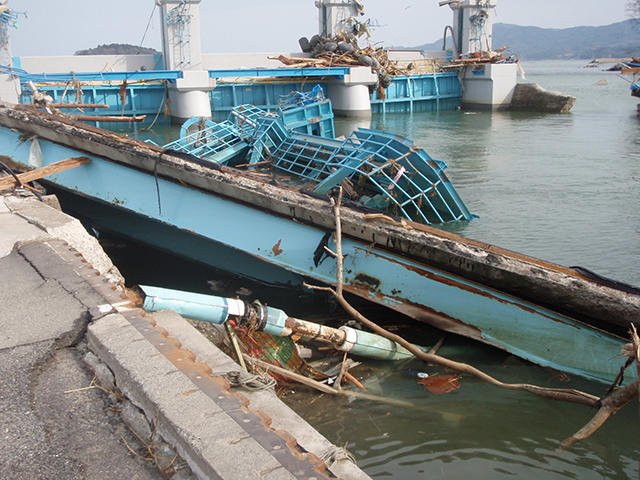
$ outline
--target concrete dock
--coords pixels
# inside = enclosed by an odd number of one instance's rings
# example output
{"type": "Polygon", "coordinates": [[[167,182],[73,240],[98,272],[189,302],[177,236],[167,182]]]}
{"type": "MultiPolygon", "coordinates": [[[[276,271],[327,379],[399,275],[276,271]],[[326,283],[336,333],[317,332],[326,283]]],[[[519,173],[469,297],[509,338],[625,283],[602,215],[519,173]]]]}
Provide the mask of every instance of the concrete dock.
{"type": "Polygon", "coordinates": [[[241,368],[181,317],[170,310],[151,315],[136,308],[124,294],[122,278],[98,243],[78,221],[55,209],[55,198],[45,203],[33,197],[23,198],[7,192],[0,196],[0,277],[4,283],[0,293],[0,367],[2,382],[0,397],[0,421],[2,425],[0,448],[0,478],[131,479],[320,479],[325,478],[368,479],[367,475],[348,460],[335,455],[336,448],[277,398],[273,391],[253,391],[232,387],[223,375],[241,368]]]}

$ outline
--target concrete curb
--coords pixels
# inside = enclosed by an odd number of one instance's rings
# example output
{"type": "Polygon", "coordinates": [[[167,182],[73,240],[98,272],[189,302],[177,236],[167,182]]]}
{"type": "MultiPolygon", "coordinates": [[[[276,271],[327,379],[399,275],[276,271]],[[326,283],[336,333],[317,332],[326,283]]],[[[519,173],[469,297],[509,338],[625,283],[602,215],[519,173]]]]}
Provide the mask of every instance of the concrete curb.
{"type": "MultiPolygon", "coordinates": [[[[15,225],[31,227],[26,238],[22,233],[6,242],[8,248],[18,251],[27,261],[36,260],[44,276],[53,278],[82,305],[86,305],[93,323],[88,326],[87,340],[91,348],[112,372],[116,386],[137,407],[144,412],[154,431],[153,441],[170,443],[198,477],[204,479],[244,480],[258,478],[267,480],[341,478],[362,480],[370,478],[352,463],[343,459],[328,468],[320,457],[335,447],[281,401],[271,392],[252,392],[242,389],[231,389],[229,383],[219,374],[241,369],[238,365],[210,342],[183,318],[169,310],[147,317],[122,296],[122,291],[101,274],[114,270],[98,243],[84,231],[79,222],[39,202],[16,199],[6,200],[0,213],[12,213],[23,218],[15,225]],[[89,256],[102,265],[99,272],[76,249],[92,251],[89,256]],[[59,274],[65,269],[70,274],[69,266],[79,277],[59,274]],[[71,241],[71,246],[59,238],[71,241]]],[[[3,219],[11,221],[10,215],[3,215],[3,219]]]]}
{"type": "Polygon", "coordinates": [[[279,400],[272,392],[249,392],[235,393],[218,374],[238,370],[239,366],[207,340],[181,317],[170,311],[161,312],[150,319],[140,317],[138,310],[129,310],[119,314],[106,316],[89,326],[88,337],[89,345],[114,373],[117,387],[155,423],[158,433],[177,450],[199,477],[243,480],[252,478],[279,479],[347,478],[362,479],[370,478],[348,461],[339,462],[326,471],[324,463],[318,458],[334,446],[279,400]],[[160,353],[154,343],[161,347],[160,353]]]}
{"type": "MultiPolygon", "coordinates": [[[[333,450],[335,446],[285,404],[271,391],[260,391],[241,389],[242,393],[249,399],[251,408],[266,413],[272,421],[271,427],[277,430],[281,429],[289,432],[303,449],[320,457],[333,450]]],[[[241,367],[207,339],[181,316],[172,311],[163,311],[151,316],[156,323],[158,327],[166,330],[170,338],[178,341],[189,348],[195,355],[197,361],[205,363],[212,368],[213,375],[233,371],[240,371],[241,367]]],[[[344,460],[331,465],[330,469],[337,477],[352,479],[368,479],[369,477],[353,463],[344,460]]]]}

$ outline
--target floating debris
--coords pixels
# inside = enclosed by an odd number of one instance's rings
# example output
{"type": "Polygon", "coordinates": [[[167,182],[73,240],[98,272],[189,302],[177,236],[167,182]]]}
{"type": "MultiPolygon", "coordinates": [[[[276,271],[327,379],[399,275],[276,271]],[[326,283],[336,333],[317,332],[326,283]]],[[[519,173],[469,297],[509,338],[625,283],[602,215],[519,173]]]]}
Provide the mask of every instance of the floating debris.
{"type": "Polygon", "coordinates": [[[409,376],[416,377],[420,379],[425,379],[429,377],[428,373],[413,369],[407,369],[404,373],[409,376]]]}
{"type": "Polygon", "coordinates": [[[441,375],[437,374],[424,378],[418,380],[418,383],[422,384],[427,390],[436,395],[445,394],[460,388],[460,385],[458,381],[460,375],[456,373],[452,374],[443,374],[441,375]]]}
{"type": "Polygon", "coordinates": [[[476,65],[500,63],[519,63],[518,59],[515,55],[506,56],[502,53],[511,48],[509,45],[492,51],[482,51],[466,54],[441,66],[444,70],[476,65]]]}

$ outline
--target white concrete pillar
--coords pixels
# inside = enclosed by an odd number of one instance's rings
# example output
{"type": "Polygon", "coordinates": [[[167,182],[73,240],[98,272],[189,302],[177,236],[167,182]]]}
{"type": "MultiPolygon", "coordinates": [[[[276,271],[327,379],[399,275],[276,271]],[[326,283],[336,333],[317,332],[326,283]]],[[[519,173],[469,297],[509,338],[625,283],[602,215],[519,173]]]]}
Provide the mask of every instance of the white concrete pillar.
{"type": "Polygon", "coordinates": [[[183,78],[177,79],[175,84],[169,84],[169,97],[171,101],[170,110],[172,123],[182,123],[192,117],[197,116],[209,118],[212,116],[209,92],[215,88],[215,79],[209,78],[208,71],[183,71],[183,78]]]}
{"type": "Polygon", "coordinates": [[[215,80],[209,78],[207,71],[202,69],[202,58],[199,9],[200,0],[156,0],[156,5],[160,8],[164,69],[169,70],[181,70],[184,77],[169,85],[170,111],[173,122],[181,123],[193,116],[211,117],[211,106],[208,92],[215,87],[215,80]]]}
{"type": "Polygon", "coordinates": [[[364,6],[361,0],[318,0],[314,3],[319,10],[319,36],[324,37],[331,38],[335,37],[338,32],[346,31],[351,27],[350,18],[357,18],[364,14],[364,6]]]}
{"type": "Polygon", "coordinates": [[[369,86],[377,83],[377,75],[373,73],[370,67],[352,67],[349,74],[343,79],[335,79],[329,82],[327,95],[331,102],[333,111],[336,116],[351,117],[371,117],[371,108],[369,86]]]}
{"type": "Polygon", "coordinates": [[[345,85],[337,81],[333,81],[328,84],[328,97],[330,98],[334,115],[344,117],[371,117],[371,108],[369,88],[365,85],[345,85]]]}
{"type": "MultiPolygon", "coordinates": [[[[518,68],[516,63],[506,63],[504,64],[489,64],[469,65],[465,67],[461,79],[463,84],[462,107],[466,109],[478,109],[487,110],[508,108],[517,82],[517,74],[518,68]]],[[[493,51],[492,37],[493,23],[497,0],[446,0],[439,2],[441,6],[448,5],[454,13],[454,19],[453,26],[455,43],[460,55],[493,51]]]]}
{"type": "Polygon", "coordinates": [[[462,79],[464,90],[462,98],[462,108],[474,110],[500,110],[509,108],[517,82],[518,67],[517,63],[502,63],[500,64],[486,64],[466,67],[462,79]]]}
{"type": "Polygon", "coordinates": [[[440,5],[447,5],[452,9],[454,16],[453,26],[455,43],[458,49],[459,54],[464,55],[468,53],[473,53],[492,50],[492,33],[494,14],[494,10],[497,4],[497,0],[448,0],[444,2],[440,2],[440,5]]]}
{"type": "Polygon", "coordinates": [[[199,5],[202,0],[156,0],[156,5],[160,8],[164,69],[169,70],[202,70],[202,58],[200,28],[199,5]]]}

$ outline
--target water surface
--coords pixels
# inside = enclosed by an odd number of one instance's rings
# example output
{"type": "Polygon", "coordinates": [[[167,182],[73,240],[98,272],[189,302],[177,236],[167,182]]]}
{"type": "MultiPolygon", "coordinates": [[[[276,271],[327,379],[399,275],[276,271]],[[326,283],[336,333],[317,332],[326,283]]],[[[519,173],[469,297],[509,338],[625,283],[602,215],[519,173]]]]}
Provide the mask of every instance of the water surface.
{"type": "MultiPolygon", "coordinates": [[[[465,224],[445,227],[468,237],[567,266],[579,265],[622,281],[640,284],[640,184],[640,121],[636,109],[636,100],[630,96],[629,83],[613,72],[603,71],[603,67],[586,69],[582,61],[560,62],[523,62],[527,81],[577,97],[576,105],[569,114],[543,114],[516,112],[436,112],[376,115],[371,122],[371,128],[398,133],[412,139],[433,157],[445,161],[449,167],[447,174],[470,210],[480,218],[465,224]],[[606,80],[609,85],[595,85],[599,80],[606,80]]],[[[349,130],[354,123],[338,120],[338,129],[349,130]]]]}

